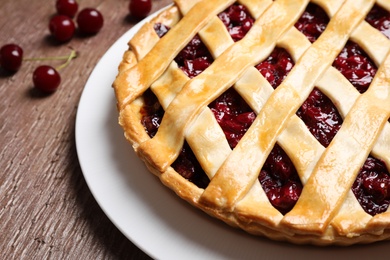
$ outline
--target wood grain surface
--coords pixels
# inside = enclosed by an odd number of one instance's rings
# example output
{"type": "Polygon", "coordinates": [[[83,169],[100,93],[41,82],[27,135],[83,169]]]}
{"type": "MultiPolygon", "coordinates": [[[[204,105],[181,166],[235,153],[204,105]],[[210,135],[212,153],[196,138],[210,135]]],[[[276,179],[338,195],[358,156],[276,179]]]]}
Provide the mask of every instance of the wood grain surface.
{"type": "MultiPolygon", "coordinates": [[[[1,232],[0,239],[0,259],[148,259],[150,258],[129,241],[109,220],[98,205],[87,186],[80,168],[75,147],[75,119],[80,97],[88,77],[100,58],[115,41],[138,21],[129,16],[128,7],[129,0],[81,0],[78,8],[91,7],[97,8],[104,15],[104,27],[96,36],[84,37],[77,34],[69,43],[57,44],[49,35],[48,25],[50,17],[55,14],[55,0],[0,0],[0,45],[15,43],[24,48],[24,57],[50,57],[70,54],[70,48],[77,50],[79,56],[67,67],[60,71],[62,82],[60,88],[52,95],[43,95],[33,88],[32,73],[37,66],[46,64],[54,67],[60,65],[62,61],[25,61],[18,73],[10,74],[0,70],[0,221],[1,232]]],[[[153,0],[153,12],[171,3],[171,0],[153,0]]]]}

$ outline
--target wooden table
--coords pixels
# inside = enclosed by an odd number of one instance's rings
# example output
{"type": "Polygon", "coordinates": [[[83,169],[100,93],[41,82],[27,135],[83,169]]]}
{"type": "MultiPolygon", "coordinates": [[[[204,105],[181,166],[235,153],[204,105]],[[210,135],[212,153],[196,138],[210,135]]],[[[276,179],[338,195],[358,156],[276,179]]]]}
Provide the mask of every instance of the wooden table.
{"type": "MultiPolygon", "coordinates": [[[[48,25],[50,17],[55,13],[55,0],[48,1],[36,0],[0,0],[0,45],[15,43],[24,48],[24,57],[46,57],[66,55],[70,53],[70,47],[78,51],[79,55],[69,66],[61,70],[62,83],[58,91],[50,95],[43,95],[33,89],[32,74],[36,67],[44,64],[58,66],[63,61],[33,61],[25,62],[17,73],[11,75],[1,70],[0,75],[0,92],[2,100],[0,104],[0,200],[0,259],[148,259],[150,258],[129,241],[108,219],[96,202],[85,182],[78,160],[75,144],[75,119],[81,94],[91,72],[101,57],[114,42],[138,21],[130,17],[128,11],[128,0],[80,0],[79,10],[85,7],[94,7],[101,11],[104,17],[104,27],[97,35],[90,37],[75,36],[69,43],[57,44],[49,35],[48,25]]],[[[153,12],[169,4],[172,0],[153,0],[153,12]]]]}

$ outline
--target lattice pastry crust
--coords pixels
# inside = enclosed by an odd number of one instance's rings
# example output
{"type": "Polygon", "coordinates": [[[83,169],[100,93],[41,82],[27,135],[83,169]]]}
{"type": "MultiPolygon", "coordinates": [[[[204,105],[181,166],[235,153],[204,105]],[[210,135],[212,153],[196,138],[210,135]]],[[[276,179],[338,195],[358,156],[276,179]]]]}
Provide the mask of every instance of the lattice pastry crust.
{"type": "MultiPolygon", "coordinates": [[[[177,0],[174,5],[166,9],[151,21],[145,24],[129,43],[129,50],[125,52],[114,87],[118,103],[119,121],[125,132],[125,136],[149,169],[182,198],[211,215],[253,234],[265,236],[277,240],[285,240],[295,243],[309,243],[321,245],[336,244],[344,245],[373,242],[390,238],[390,211],[373,216],[366,213],[359,204],[351,191],[351,186],[368,155],[373,154],[390,166],[390,41],[363,19],[376,2],[371,0],[317,0],[312,2],[322,7],[331,19],[321,37],[312,44],[293,26],[310,1],[266,0],[242,0],[237,2],[246,6],[256,21],[246,36],[235,44],[216,15],[237,1],[231,0],[177,0]],[[276,143],[282,147],[294,164],[304,187],[298,201],[292,210],[283,215],[271,205],[257,178],[266,158],[276,143]],[[333,101],[344,120],[341,128],[329,146],[325,148],[312,136],[305,125],[295,114],[315,85],[333,101]],[[258,116],[233,151],[229,146],[223,133],[208,105],[230,87],[234,87],[258,116]],[[379,69],[367,92],[360,94],[331,64],[349,39],[359,44],[377,64],[379,69]],[[214,61],[204,72],[189,80],[173,60],[178,53],[197,33],[213,55],[214,61]],[[295,66],[279,87],[275,91],[254,66],[267,57],[276,45],[289,51],[295,62],[295,66]],[[171,166],[177,157],[185,139],[211,181],[206,189],[201,189],[178,174],[171,166]],[[156,135],[150,139],[141,122],[142,95],[149,87],[155,94],[165,111],[164,117],[156,135]],[[161,40],[153,28],[155,23],[162,23],[172,28],[161,40]]],[[[390,1],[375,1],[389,11],[390,1]]]]}

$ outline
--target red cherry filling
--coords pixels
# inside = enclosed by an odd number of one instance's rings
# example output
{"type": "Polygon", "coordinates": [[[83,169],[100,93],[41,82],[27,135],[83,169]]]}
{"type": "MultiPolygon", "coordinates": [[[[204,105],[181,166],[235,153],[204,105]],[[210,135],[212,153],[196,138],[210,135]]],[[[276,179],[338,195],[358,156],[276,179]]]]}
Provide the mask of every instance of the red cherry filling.
{"type": "Polygon", "coordinates": [[[296,21],[295,27],[307,37],[312,43],[318,39],[318,38],[325,29],[329,21],[327,14],[325,13],[323,9],[314,4],[310,3],[307,7],[305,11],[297,22],[296,21]]]}
{"type": "Polygon", "coordinates": [[[276,144],[267,159],[258,177],[261,184],[271,204],[283,214],[285,214],[291,210],[300,196],[302,189],[302,185],[295,168],[289,157],[285,153],[280,146],[276,144]]]}
{"type": "Polygon", "coordinates": [[[364,93],[368,88],[372,80],[375,75],[377,70],[376,66],[366,53],[355,43],[349,41],[335,60],[333,66],[341,72],[351,83],[360,93],[364,93]]]}
{"type": "Polygon", "coordinates": [[[209,66],[210,66],[213,61],[213,59],[207,48],[201,40],[197,34],[176,57],[175,60],[181,70],[190,78],[192,78],[198,75],[202,72],[209,66]]]}
{"type": "Polygon", "coordinates": [[[255,66],[259,71],[267,80],[274,89],[279,86],[284,79],[291,70],[294,65],[293,61],[290,55],[284,49],[280,48],[275,48],[274,50],[267,59],[255,66]]]}
{"type": "Polygon", "coordinates": [[[368,15],[367,14],[366,20],[370,25],[377,29],[381,32],[388,38],[390,39],[390,12],[384,9],[378,5],[376,4],[371,10],[368,15]]]}
{"type": "Polygon", "coordinates": [[[188,144],[185,142],[181,151],[178,157],[172,165],[176,172],[177,172],[185,178],[196,185],[200,188],[206,188],[210,181],[208,177],[203,170],[200,165],[194,154],[188,144]]]}
{"type": "Polygon", "coordinates": [[[232,149],[236,146],[238,142],[246,132],[257,116],[255,114],[252,110],[241,97],[233,88],[231,88],[224,93],[218,98],[209,105],[210,108],[218,122],[224,132],[229,144],[232,149]]]}
{"type": "Polygon", "coordinates": [[[144,100],[144,104],[141,110],[142,117],[141,122],[143,125],[146,131],[151,138],[155,136],[160,125],[162,118],[164,114],[164,111],[157,98],[154,94],[149,88],[148,90],[144,92],[143,96],[144,100]]]}
{"type": "Polygon", "coordinates": [[[157,34],[159,37],[160,38],[161,38],[168,32],[170,28],[169,27],[165,25],[160,23],[156,23],[154,26],[154,29],[157,34]]]}
{"type": "Polygon", "coordinates": [[[319,89],[315,88],[297,112],[297,116],[301,118],[305,123],[309,130],[313,135],[323,146],[327,147],[340,128],[343,121],[337,109],[328,97],[322,93],[319,89]]]}
{"type": "MultiPolygon", "coordinates": [[[[209,67],[214,60],[209,51],[198,35],[196,35],[180,52],[174,59],[178,65],[181,70],[190,78],[195,77],[204,71],[208,67],[209,67]]],[[[170,29],[169,27],[159,23],[154,25],[154,29],[157,34],[160,38],[164,36],[170,29]]]]}
{"type": "Polygon", "coordinates": [[[379,213],[385,212],[389,206],[390,200],[390,176],[388,171],[384,162],[371,156],[369,156],[359,173],[352,187],[352,190],[363,209],[369,214],[374,216],[379,213]]]}
{"type": "Polygon", "coordinates": [[[254,20],[245,6],[238,4],[233,4],[224,11],[217,15],[222,22],[223,22],[232,38],[235,42],[242,39],[250,29],[254,22],[254,20]]]}

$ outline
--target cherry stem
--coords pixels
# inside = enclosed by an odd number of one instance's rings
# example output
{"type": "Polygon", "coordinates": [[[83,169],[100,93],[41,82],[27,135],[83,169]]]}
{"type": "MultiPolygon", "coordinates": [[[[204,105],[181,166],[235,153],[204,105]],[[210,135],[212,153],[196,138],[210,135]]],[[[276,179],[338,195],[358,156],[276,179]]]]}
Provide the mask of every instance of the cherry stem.
{"type": "Polygon", "coordinates": [[[76,51],[72,49],[72,50],[71,54],[68,57],[65,63],[61,65],[56,68],[58,70],[60,70],[68,65],[71,61],[73,59],[77,57],[77,53],[76,51]]]}
{"type": "Polygon", "coordinates": [[[56,70],[59,70],[65,67],[69,64],[71,60],[77,57],[77,53],[76,51],[72,49],[70,54],[65,56],[44,57],[42,58],[25,58],[22,60],[27,61],[31,61],[48,60],[66,60],[66,62],[61,65],[57,67],[56,66],[56,70]]]}

